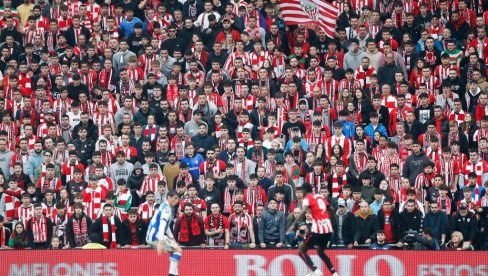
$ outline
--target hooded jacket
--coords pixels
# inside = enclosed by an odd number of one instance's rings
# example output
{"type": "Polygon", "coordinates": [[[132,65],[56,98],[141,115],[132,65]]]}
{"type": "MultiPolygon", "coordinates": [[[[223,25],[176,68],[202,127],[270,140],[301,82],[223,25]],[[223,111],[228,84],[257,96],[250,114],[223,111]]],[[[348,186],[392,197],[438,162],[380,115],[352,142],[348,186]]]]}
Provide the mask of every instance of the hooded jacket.
{"type": "Polygon", "coordinates": [[[352,69],[354,70],[361,65],[361,59],[366,56],[365,55],[364,51],[362,49],[358,48],[357,52],[349,51],[344,55],[344,70],[348,69],[352,69]]]}
{"type": "Polygon", "coordinates": [[[365,214],[360,210],[357,211],[354,221],[355,234],[354,235],[354,242],[359,242],[357,243],[362,244],[368,239],[373,240],[377,232],[380,228],[379,219],[378,221],[378,216],[374,215],[370,208],[366,214],[365,214]]]}
{"type": "Polygon", "coordinates": [[[127,181],[127,188],[131,191],[132,199],[132,207],[137,207],[139,202],[139,198],[137,194],[137,191],[141,188],[145,175],[143,172],[143,170],[142,166],[140,162],[136,162],[134,166],[133,167],[132,172],[127,181]],[[136,172],[134,172],[138,169],[142,170],[140,174],[136,174],[136,172]]]}

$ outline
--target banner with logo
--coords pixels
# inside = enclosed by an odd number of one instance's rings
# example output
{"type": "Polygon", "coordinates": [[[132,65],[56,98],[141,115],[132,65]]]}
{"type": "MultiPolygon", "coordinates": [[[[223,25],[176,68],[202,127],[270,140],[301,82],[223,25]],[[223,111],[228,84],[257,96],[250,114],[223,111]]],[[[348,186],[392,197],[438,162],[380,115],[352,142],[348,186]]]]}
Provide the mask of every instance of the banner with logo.
{"type": "MultiPolygon", "coordinates": [[[[167,253],[160,256],[153,250],[62,250],[58,251],[4,250],[0,252],[1,265],[0,275],[21,276],[74,275],[78,276],[141,275],[167,275],[169,262],[167,253]]],[[[488,276],[488,252],[464,251],[453,252],[437,251],[382,251],[360,250],[332,250],[327,252],[340,275],[345,276],[375,275],[408,276],[435,276],[439,275],[452,276],[488,276]]],[[[309,272],[295,250],[212,250],[185,250],[179,268],[180,275],[216,276],[220,275],[231,276],[304,276],[309,272]]],[[[317,264],[322,264],[319,257],[315,254],[311,254],[313,261],[317,264]]],[[[321,270],[326,270],[325,264],[321,270]]]]}

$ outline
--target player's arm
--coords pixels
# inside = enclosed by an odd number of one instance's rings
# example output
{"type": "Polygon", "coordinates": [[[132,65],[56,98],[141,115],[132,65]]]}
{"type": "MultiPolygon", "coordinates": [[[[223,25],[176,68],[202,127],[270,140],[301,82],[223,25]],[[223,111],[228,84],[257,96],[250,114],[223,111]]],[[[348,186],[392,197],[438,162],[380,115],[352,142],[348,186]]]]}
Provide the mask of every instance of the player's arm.
{"type": "Polygon", "coordinates": [[[307,211],[309,207],[308,200],[309,199],[304,199],[302,203],[302,207],[301,210],[299,214],[294,221],[290,226],[286,233],[287,234],[288,234],[294,231],[295,225],[299,222],[304,218],[307,211]]]}

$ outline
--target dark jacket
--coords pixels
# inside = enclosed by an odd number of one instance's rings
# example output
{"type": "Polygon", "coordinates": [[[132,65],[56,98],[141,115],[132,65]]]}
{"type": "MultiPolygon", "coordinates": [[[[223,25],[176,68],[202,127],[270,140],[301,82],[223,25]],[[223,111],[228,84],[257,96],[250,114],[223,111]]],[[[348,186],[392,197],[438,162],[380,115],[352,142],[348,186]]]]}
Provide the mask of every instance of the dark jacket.
{"type": "MultiPolygon", "coordinates": [[[[342,238],[344,245],[354,244],[354,227],[355,217],[350,212],[346,212],[343,216],[342,219],[342,223],[341,232],[342,238]]],[[[334,218],[333,224],[334,230],[334,244],[338,244],[339,222],[339,216],[337,212],[334,218]]]]}
{"type": "Polygon", "coordinates": [[[419,155],[417,155],[413,154],[409,156],[405,162],[403,173],[403,177],[404,177],[408,178],[411,184],[415,183],[415,180],[418,175],[423,172],[423,166],[425,163],[430,161],[430,159],[426,156],[425,155],[423,151],[421,151],[419,155]]]}
{"type": "Polygon", "coordinates": [[[362,186],[362,178],[365,176],[370,176],[371,178],[371,186],[376,187],[374,188],[379,188],[379,183],[380,185],[381,181],[385,179],[385,175],[380,171],[376,169],[375,170],[374,172],[371,172],[367,169],[360,173],[357,185],[362,186]]]}
{"type": "MultiPolygon", "coordinates": [[[[112,241],[111,228],[110,219],[108,219],[108,231],[109,229],[108,241],[103,241],[103,221],[102,223],[103,216],[101,216],[94,222],[91,229],[91,233],[97,233],[102,241],[101,244],[109,248],[112,241]]],[[[122,234],[123,230],[123,226],[118,216],[114,216],[114,220],[116,227],[116,243],[120,245],[124,244],[123,243],[123,238],[122,234]]]]}
{"type": "Polygon", "coordinates": [[[472,243],[476,241],[477,229],[477,222],[478,222],[476,217],[473,213],[469,212],[468,213],[465,217],[464,217],[459,214],[459,213],[451,219],[450,229],[453,233],[455,231],[459,231],[463,234],[464,240],[464,241],[468,241],[472,243]]]}
{"type": "Polygon", "coordinates": [[[414,138],[415,139],[419,137],[424,131],[424,127],[422,123],[420,121],[416,120],[412,123],[411,127],[406,121],[404,122],[405,132],[407,134],[411,134],[414,138]]]}
{"type": "Polygon", "coordinates": [[[139,175],[135,174],[135,170],[139,168],[142,169],[142,167],[137,161],[135,165],[134,165],[132,174],[129,177],[127,181],[127,186],[130,191],[131,191],[132,199],[131,206],[136,208],[139,204],[140,199],[141,200],[137,194],[137,192],[141,187],[144,180],[145,174],[141,172],[139,175]]]}
{"type": "Polygon", "coordinates": [[[86,221],[88,233],[87,234],[89,236],[92,225],[92,221],[90,217],[83,214],[82,217],[78,218],[74,215],[70,218],[68,220],[66,228],[66,232],[70,247],[70,248],[74,248],[76,247],[76,243],[75,241],[73,225],[74,221],[78,222],[79,221],[84,217],[86,217],[86,221]]]}
{"type": "Polygon", "coordinates": [[[432,229],[435,235],[432,237],[438,241],[441,241],[442,234],[448,235],[448,222],[449,224],[448,218],[445,212],[438,212],[435,214],[431,212],[429,212],[425,215],[424,222],[424,227],[428,227],[432,229]]]}
{"type": "Polygon", "coordinates": [[[378,221],[378,216],[373,214],[371,208],[366,216],[362,214],[361,210],[357,210],[354,222],[354,227],[355,231],[354,238],[354,242],[359,242],[357,243],[362,244],[368,239],[373,240],[377,232],[380,228],[379,219],[378,221]]]}
{"type": "MultiPolygon", "coordinates": [[[[393,209],[390,214],[390,215],[388,219],[391,226],[391,228],[393,235],[394,241],[396,242],[400,240],[402,236],[401,227],[401,223],[400,216],[397,210],[393,209]]],[[[386,221],[385,220],[385,213],[382,207],[378,213],[378,217],[380,226],[380,229],[384,230],[386,221]]]]}
{"type": "MultiPolygon", "coordinates": [[[[140,245],[146,244],[146,238],[147,226],[143,220],[142,219],[138,219],[135,223],[137,228],[136,227],[136,232],[137,240],[140,245]]],[[[122,233],[123,240],[122,245],[130,245],[132,239],[131,228],[130,224],[128,220],[125,220],[121,223],[123,224],[122,233]]]]}
{"type": "Polygon", "coordinates": [[[423,221],[422,212],[417,209],[414,209],[413,212],[407,212],[409,211],[405,208],[400,214],[401,226],[401,232],[403,233],[406,231],[413,230],[418,232],[416,233],[420,233],[420,232],[423,227],[423,221]]]}
{"type": "MultiPolygon", "coordinates": [[[[28,220],[26,230],[27,236],[29,243],[29,247],[31,247],[32,248],[35,243],[34,241],[34,237],[33,232],[32,225],[34,218],[32,218],[28,220]]],[[[52,219],[46,218],[45,217],[46,223],[46,229],[47,233],[46,246],[50,244],[50,241],[52,237],[53,233],[53,229],[54,225],[51,220],[52,219]]]]}
{"type": "Polygon", "coordinates": [[[191,138],[191,141],[194,143],[195,149],[202,148],[203,148],[205,152],[201,153],[204,157],[205,155],[207,150],[211,148],[215,145],[215,140],[212,136],[208,135],[196,135],[191,138]]]}
{"type": "MultiPolygon", "coordinates": [[[[460,131],[459,132],[459,138],[460,148],[460,152],[465,154],[467,155],[469,154],[468,141],[468,140],[465,134],[460,131]]],[[[442,147],[447,147],[448,145],[449,134],[442,136],[442,147]]]]}
{"type": "Polygon", "coordinates": [[[379,67],[377,72],[378,76],[379,85],[386,84],[394,85],[395,81],[395,72],[403,72],[403,69],[399,66],[394,63],[390,64],[386,64],[382,66],[379,67]]]}
{"type": "MultiPolygon", "coordinates": [[[[68,44],[73,47],[77,45],[76,41],[75,32],[73,27],[69,27],[67,31],[65,32],[66,38],[68,44]]],[[[83,26],[81,26],[81,34],[85,35],[85,36],[87,39],[91,37],[89,29],[83,26]]]]}
{"type": "MultiPolygon", "coordinates": [[[[88,137],[89,137],[95,141],[97,141],[99,137],[98,136],[98,128],[94,123],[92,119],[89,119],[88,123],[83,127],[86,127],[88,131],[88,137]]],[[[82,125],[81,121],[80,123],[75,126],[74,127],[72,133],[72,140],[74,140],[78,138],[78,131],[79,129],[82,125]]]]}
{"type": "Polygon", "coordinates": [[[92,154],[95,148],[95,144],[93,140],[89,137],[87,137],[86,141],[82,142],[79,138],[72,141],[73,144],[78,152],[78,160],[83,163],[84,166],[87,167],[88,163],[87,161],[91,160],[92,156],[92,154]]]}

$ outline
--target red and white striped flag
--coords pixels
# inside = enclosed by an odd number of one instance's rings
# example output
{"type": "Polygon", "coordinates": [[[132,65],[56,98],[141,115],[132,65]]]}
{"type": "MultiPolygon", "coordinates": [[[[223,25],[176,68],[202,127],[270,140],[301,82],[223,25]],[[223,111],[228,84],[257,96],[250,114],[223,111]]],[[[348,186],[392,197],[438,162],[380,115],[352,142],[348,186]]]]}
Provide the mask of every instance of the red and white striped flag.
{"type": "Polygon", "coordinates": [[[316,0],[282,0],[280,3],[280,8],[286,25],[291,25],[300,24],[317,23],[326,33],[329,37],[333,38],[335,37],[336,21],[339,15],[339,11],[335,3],[330,3],[326,1],[316,0]]]}

